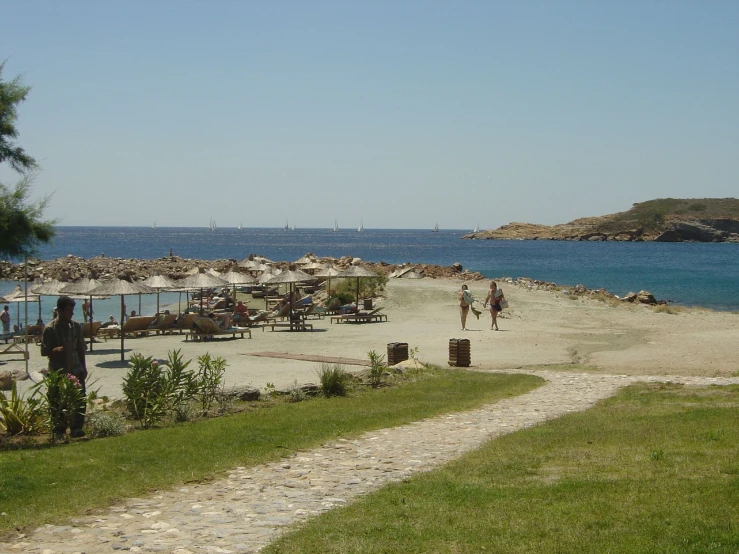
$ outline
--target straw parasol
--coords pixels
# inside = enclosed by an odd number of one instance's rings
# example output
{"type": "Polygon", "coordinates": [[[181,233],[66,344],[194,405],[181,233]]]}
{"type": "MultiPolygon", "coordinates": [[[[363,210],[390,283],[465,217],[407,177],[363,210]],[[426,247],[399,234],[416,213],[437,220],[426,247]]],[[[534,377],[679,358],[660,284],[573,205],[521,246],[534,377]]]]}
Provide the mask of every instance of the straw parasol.
{"type": "Polygon", "coordinates": [[[121,331],[120,335],[121,339],[121,361],[124,361],[124,333],[122,328],[124,323],[125,309],[124,299],[125,295],[136,294],[153,294],[156,290],[140,283],[133,283],[119,279],[103,282],[98,286],[87,293],[91,295],[113,296],[120,295],[121,299],[121,331]]]}
{"type": "Polygon", "coordinates": [[[208,289],[222,287],[229,284],[228,282],[221,278],[212,275],[198,268],[198,272],[175,282],[175,286],[179,289],[188,290],[200,290],[200,313],[203,314],[203,289],[208,289]]]}
{"type": "MultiPolygon", "coordinates": [[[[107,298],[107,295],[93,295],[89,292],[103,283],[103,281],[89,278],[83,278],[68,284],[60,288],[60,294],[76,298],[89,298],[90,343],[90,351],[93,351],[93,347],[94,339],[92,331],[93,323],[93,297],[100,298],[107,298]]],[[[85,325],[87,322],[87,314],[83,314],[83,318],[85,325]]]]}
{"type": "Polygon", "coordinates": [[[60,281],[55,279],[33,286],[30,290],[35,294],[49,296],[58,296],[62,294],[61,291],[62,288],[69,285],[69,282],[60,281]]]}
{"type": "Polygon", "coordinates": [[[337,276],[343,278],[354,277],[357,279],[356,292],[356,298],[357,307],[359,307],[359,278],[377,277],[377,274],[366,269],[360,266],[351,266],[346,270],[341,273],[337,276]]]}
{"type": "Polygon", "coordinates": [[[293,330],[293,294],[293,284],[313,279],[310,275],[300,270],[285,270],[268,281],[267,284],[280,284],[284,283],[290,285],[289,296],[288,295],[290,306],[290,330],[293,330]]]}
{"type": "Polygon", "coordinates": [[[39,320],[41,317],[41,296],[29,290],[25,293],[21,285],[16,285],[15,289],[6,295],[3,296],[1,302],[9,303],[14,302],[18,303],[17,318],[17,323],[20,328],[20,302],[39,302],[39,320]]]}
{"type": "Polygon", "coordinates": [[[167,276],[164,276],[159,273],[157,273],[142,281],[143,284],[156,290],[157,298],[157,305],[156,312],[159,313],[160,309],[160,304],[159,302],[161,290],[166,290],[176,288],[175,282],[167,276]]]}
{"type": "Polygon", "coordinates": [[[232,268],[227,272],[220,275],[220,278],[224,280],[233,285],[233,295],[232,297],[235,305],[236,299],[236,285],[240,285],[256,283],[256,279],[250,275],[242,273],[232,268]]]}
{"type": "Polygon", "coordinates": [[[331,291],[330,289],[331,277],[337,277],[340,275],[340,271],[330,266],[314,273],[314,277],[326,277],[328,280],[328,294],[329,296],[331,291]]]}

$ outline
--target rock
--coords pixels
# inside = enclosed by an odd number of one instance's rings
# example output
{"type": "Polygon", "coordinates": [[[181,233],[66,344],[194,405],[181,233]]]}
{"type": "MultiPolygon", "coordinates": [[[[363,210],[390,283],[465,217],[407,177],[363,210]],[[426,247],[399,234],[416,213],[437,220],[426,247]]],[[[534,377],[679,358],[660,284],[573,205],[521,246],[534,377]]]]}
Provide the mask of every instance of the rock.
{"type": "Polygon", "coordinates": [[[11,390],[13,385],[13,377],[10,371],[5,371],[0,374],[0,390],[7,391],[11,390]]]}
{"type": "Polygon", "coordinates": [[[458,262],[454,262],[451,267],[455,271],[461,273],[463,269],[463,265],[458,262]]]}
{"type": "Polygon", "coordinates": [[[621,298],[621,301],[634,303],[637,299],[637,294],[632,291],[628,292],[625,296],[621,298]]]}
{"type": "Polygon", "coordinates": [[[637,299],[640,303],[645,304],[651,304],[649,305],[657,304],[657,300],[655,298],[649,291],[641,290],[637,295],[637,299]]]}
{"type": "Polygon", "coordinates": [[[260,399],[261,393],[259,389],[251,387],[236,387],[227,393],[230,396],[235,397],[243,401],[257,401],[260,399]]]}

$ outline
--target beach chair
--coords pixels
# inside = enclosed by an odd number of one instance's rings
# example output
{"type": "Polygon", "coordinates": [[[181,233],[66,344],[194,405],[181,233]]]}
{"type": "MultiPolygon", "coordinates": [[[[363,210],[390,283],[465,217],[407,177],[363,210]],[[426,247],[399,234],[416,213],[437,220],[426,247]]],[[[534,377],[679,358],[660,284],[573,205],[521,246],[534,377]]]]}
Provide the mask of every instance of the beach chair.
{"type": "Polygon", "coordinates": [[[102,321],[95,321],[91,323],[90,322],[86,323],[82,326],[82,334],[83,338],[88,339],[92,336],[93,337],[97,336],[102,324],[102,321]]]}
{"type": "Polygon", "coordinates": [[[0,340],[5,341],[5,346],[0,348],[0,355],[20,355],[24,360],[29,359],[30,355],[27,355],[25,348],[21,346],[23,341],[15,341],[18,336],[16,333],[9,333],[0,335],[0,340]]]}
{"type": "Polygon", "coordinates": [[[129,317],[121,327],[121,332],[124,333],[124,337],[137,337],[148,336],[152,330],[150,327],[151,323],[156,320],[156,316],[132,316],[134,317],[129,317]]]}
{"type": "Polygon", "coordinates": [[[156,335],[165,334],[171,335],[175,329],[175,323],[178,317],[174,314],[161,314],[153,328],[156,335]]]}
{"type": "Polygon", "coordinates": [[[381,312],[383,308],[379,307],[369,312],[361,312],[353,314],[344,314],[331,316],[330,321],[332,323],[339,323],[343,322],[350,323],[369,323],[387,321],[387,315],[381,312]]]}
{"type": "Polygon", "coordinates": [[[212,338],[219,336],[230,335],[235,339],[237,334],[244,339],[244,334],[248,333],[250,339],[251,337],[251,330],[246,327],[231,327],[227,329],[221,329],[210,317],[195,317],[193,320],[193,328],[186,336],[185,341],[191,338],[195,341],[212,338]]]}

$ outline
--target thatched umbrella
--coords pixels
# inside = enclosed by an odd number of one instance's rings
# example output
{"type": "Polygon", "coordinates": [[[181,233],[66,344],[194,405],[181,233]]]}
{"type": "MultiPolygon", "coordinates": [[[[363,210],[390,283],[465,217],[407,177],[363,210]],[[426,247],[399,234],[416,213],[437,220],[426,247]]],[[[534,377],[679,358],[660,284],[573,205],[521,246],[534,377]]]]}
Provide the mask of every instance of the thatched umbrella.
{"type": "Polygon", "coordinates": [[[20,329],[20,302],[39,302],[39,318],[41,318],[41,296],[32,292],[30,288],[26,293],[21,285],[17,285],[15,289],[9,293],[3,296],[1,302],[9,303],[14,302],[18,304],[17,315],[17,324],[20,329]]]}
{"type": "MultiPolygon", "coordinates": [[[[89,292],[104,283],[96,279],[83,278],[79,280],[71,283],[69,283],[60,288],[60,294],[78,298],[89,298],[90,302],[89,306],[90,338],[90,351],[93,351],[93,347],[94,339],[92,331],[93,325],[93,297],[99,298],[107,298],[107,295],[93,295],[89,292]]],[[[82,314],[85,325],[87,323],[86,314],[82,314]]]]}
{"type": "Polygon", "coordinates": [[[289,289],[290,321],[290,330],[293,330],[293,294],[293,284],[313,279],[310,275],[300,270],[286,270],[270,279],[267,284],[280,284],[285,283],[290,285],[289,289]]]}
{"type": "Polygon", "coordinates": [[[160,291],[165,290],[174,289],[176,286],[175,281],[166,276],[157,273],[142,281],[143,284],[156,290],[157,298],[157,304],[156,313],[158,314],[160,309],[160,305],[159,301],[160,297],[160,291]]]}
{"type": "Polygon", "coordinates": [[[340,275],[340,271],[330,266],[314,273],[314,277],[326,277],[328,280],[328,294],[329,296],[331,291],[330,289],[331,277],[337,277],[340,275]]]}
{"type": "Polygon", "coordinates": [[[175,281],[175,285],[178,289],[189,290],[200,290],[200,313],[203,314],[203,289],[208,289],[222,287],[230,283],[223,279],[212,275],[200,269],[198,272],[185,278],[175,281]]]}
{"type": "Polygon", "coordinates": [[[233,268],[227,272],[220,275],[220,278],[224,280],[233,285],[233,295],[232,297],[235,306],[236,298],[236,285],[240,285],[256,283],[256,279],[250,275],[242,273],[238,271],[233,268]]]}
{"type": "Polygon", "coordinates": [[[69,282],[59,281],[55,279],[32,286],[31,291],[35,294],[49,296],[58,296],[62,294],[61,291],[62,288],[69,285],[69,282]]]}
{"type": "Polygon", "coordinates": [[[337,276],[342,278],[347,277],[354,277],[357,279],[356,292],[356,297],[357,309],[359,306],[359,278],[377,277],[377,274],[366,269],[360,266],[351,266],[346,270],[341,273],[337,276]]]}
{"type": "MultiPolygon", "coordinates": [[[[116,279],[111,281],[105,281],[97,287],[89,291],[88,294],[94,295],[111,296],[120,295],[121,299],[121,319],[120,317],[121,327],[123,326],[125,311],[125,307],[124,299],[125,295],[136,294],[151,294],[156,293],[154,289],[140,283],[133,283],[120,279],[116,279]]],[[[121,361],[124,361],[124,333],[122,327],[120,336],[121,340],[121,361]]]]}

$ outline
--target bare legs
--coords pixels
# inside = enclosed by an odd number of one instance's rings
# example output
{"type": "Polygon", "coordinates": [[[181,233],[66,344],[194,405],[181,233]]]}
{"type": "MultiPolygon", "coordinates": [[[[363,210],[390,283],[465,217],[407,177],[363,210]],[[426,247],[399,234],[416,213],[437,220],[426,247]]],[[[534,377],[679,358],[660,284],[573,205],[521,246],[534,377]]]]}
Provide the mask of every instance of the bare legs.
{"type": "Polygon", "coordinates": [[[466,330],[466,323],[467,317],[469,310],[469,306],[460,306],[460,314],[461,320],[462,330],[466,330]]]}
{"type": "Polygon", "coordinates": [[[498,312],[495,308],[495,304],[490,304],[491,322],[491,329],[498,330],[497,319],[498,312]]]}

